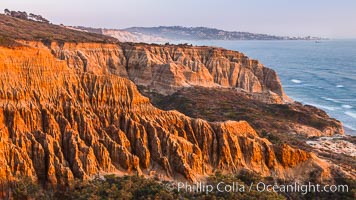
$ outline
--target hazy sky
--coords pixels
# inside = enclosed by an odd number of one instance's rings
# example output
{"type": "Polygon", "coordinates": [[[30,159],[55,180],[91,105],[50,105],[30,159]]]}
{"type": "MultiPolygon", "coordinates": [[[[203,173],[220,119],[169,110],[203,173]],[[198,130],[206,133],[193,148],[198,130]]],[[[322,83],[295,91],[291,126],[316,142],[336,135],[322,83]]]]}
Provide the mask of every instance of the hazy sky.
{"type": "Polygon", "coordinates": [[[7,8],[11,10],[22,10],[42,15],[54,23],[62,23],[66,25],[79,25],[95,27],[114,28],[122,28],[134,26],[152,26],[167,25],[200,26],[214,27],[226,30],[233,30],[280,35],[299,36],[304,36],[309,35],[336,38],[356,38],[356,0],[236,0],[60,0],[56,1],[44,0],[1,0],[0,5],[0,9],[7,8]]]}

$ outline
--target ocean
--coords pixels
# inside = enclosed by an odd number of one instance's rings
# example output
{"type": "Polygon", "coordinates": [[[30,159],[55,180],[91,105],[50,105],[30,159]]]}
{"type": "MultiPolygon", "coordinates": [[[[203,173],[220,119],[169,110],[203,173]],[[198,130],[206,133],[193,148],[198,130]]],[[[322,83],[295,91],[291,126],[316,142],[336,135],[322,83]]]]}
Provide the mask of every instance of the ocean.
{"type": "Polygon", "coordinates": [[[196,45],[205,45],[222,47],[233,50],[239,51],[251,58],[259,60],[264,65],[277,71],[285,91],[288,96],[301,103],[315,106],[327,112],[330,116],[339,120],[344,124],[346,134],[356,135],[356,40],[324,40],[320,41],[222,41],[201,41],[187,42],[196,45]]]}

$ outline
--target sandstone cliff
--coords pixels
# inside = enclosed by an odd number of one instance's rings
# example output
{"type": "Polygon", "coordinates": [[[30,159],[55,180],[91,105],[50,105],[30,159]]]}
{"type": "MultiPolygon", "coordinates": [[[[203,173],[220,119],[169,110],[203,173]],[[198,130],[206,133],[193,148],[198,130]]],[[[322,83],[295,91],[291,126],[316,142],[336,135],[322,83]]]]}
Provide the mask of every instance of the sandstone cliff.
{"type": "Polygon", "coordinates": [[[86,179],[99,173],[128,173],[151,174],[155,171],[158,176],[170,178],[194,180],[217,170],[228,172],[236,172],[242,169],[247,169],[261,174],[265,176],[275,174],[282,178],[304,177],[316,172],[325,176],[329,173],[328,166],[311,153],[292,148],[287,145],[274,145],[267,140],[258,136],[253,128],[245,121],[234,121],[210,123],[200,119],[193,119],[175,111],[162,111],[152,106],[147,98],[142,96],[132,82],[124,77],[132,79],[135,83],[145,85],[167,94],[187,84],[194,85],[240,87],[252,92],[261,92],[269,90],[283,98],[284,94],[275,72],[263,67],[256,61],[251,61],[239,53],[220,49],[205,51],[201,48],[184,49],[180,47],[155,47],[90,43],[53,43],[21,42],[27,46],[9,48],[0,46],[0,177],[8,180],[20,176],[26,175],[50,185],[64,185],[74,178],[86,179]]]}
{"type": "Polygon", "coordinates": [[[120,29],[111,29],[95,28],[79,26],[64,26],[68,29],[82,31],[88,33],[95,33],[100,34],[118,39],[121,42],[134,42],[138,43],[142,42],[147,43],[165,43],[170,41],[171,40],[163,37],[153,36],[149,34],[145,34],[138,32],[132,32],[120,29]]]}
{"type": "Polygon", "coordinates": [[[169,41],[170,40],[162,37],[154,36],[153,36],[137,32],[131,32],[123,30],[111,29],[101,29],[102,34],[116,38],[121,42],[133,42],[156,43],[164,43],[169,41]]]}
{"type": "MultiPolygon", "coordinates": [[[[231,112],[232,107],[239,107],[233,111],[241,116],[253,113],[257,116],[252,119],[248,117],[243,118],[260,130],[264,129],[269,132],[275,130],[285,133],[296,133],[311,136],[331,135],[344,133],[341,122],[327,116],[325,112],[316,108],[307,107],[293,102],[285,94],[277,74],[274,70],[265,67],[256,60],[252,60],[241,53],[220,48],[208,47],[195,47],[184,45],[154,45],[125,43],[118,45],[113,44],[67,43],[63,44],[51,43],[48,47],[57,58],[65,60],[70,68],[97,74],[112,74],[128,78],[143,89],[146,94],[156,93],[168,96],[163,99],[168,99],[175,93],[174,97],[185,92],[184,88],[190,88],[199,87],[219,90],[211,95],[215,96],[223,88],[230,89],[232,99],[236,102],[231,102],[231,109],[216,108],[222,112],[231,112]],[[290,104],[286,106],[270,106],[267,104],[285,104],[290,104]],[[274,114],[271,118],[267,119],[270,113],[274,114]],[[270,129],[264,127],[271,127],[270,129]]],[[[215,107],[221,100],[217,97],[212,99],[210,106],[203,103],[203,111],[208,107],[215,107]]],[[[198,103],[197,99],[205,98],[204,95],[195,96],[189,93],[183,97],[198,103]]],[[[169,100],[173,104],[168,108],[177,109],[187,114],[190,114],[173,105],[175,101],[169,100]]],[[[219,121],[226,120],[225,116],[212,120],[219,121]]],[[[201,115],[189,115],[193,117],[205,117],[201,115]]]]}
{"type": "Polygon", "coordinates": [[[205,47],[173,46],[159,46],[137,45],[123,45],[128,66],[130,66],[128,70],[129,77],[137,84],[146,86],[153,90],[163,94],[170,94],[176,91],[183,86],[194,86],[217,87],[215,86],[225,87],[240,88],[250,92],[261,92],[270,91],[279,95],[285,97],[283,90],[278,77],[275,71],[265,67],[257,61],[247,58],[244,54],[234,51],[227,50],[219,48],[205,47]]]}
{"type": "Polygon", "coordinates": [[[184,87],[196,86],[211,87],[221,87],[238,88],[252,93],[263,94],[255,97],[263,101],[277,103],[281,103],[290,99],[285,95],[277,74],[274,70],[265,67],[256,60],[251,60],[241,53],[220,48],[206,47],[174,46],[166,46],[124,43],[118,46],[110,45],[73,44],[75,43],[61,45],[53,42],[50,47],[54,55],[60,59],[67,61],[70,67],[82,69],[87,72],[103,73],[110,72],[117,75],[131,79],[137,85],[144,86],[149,90],[165,95],[171,94],[184,87]]]}

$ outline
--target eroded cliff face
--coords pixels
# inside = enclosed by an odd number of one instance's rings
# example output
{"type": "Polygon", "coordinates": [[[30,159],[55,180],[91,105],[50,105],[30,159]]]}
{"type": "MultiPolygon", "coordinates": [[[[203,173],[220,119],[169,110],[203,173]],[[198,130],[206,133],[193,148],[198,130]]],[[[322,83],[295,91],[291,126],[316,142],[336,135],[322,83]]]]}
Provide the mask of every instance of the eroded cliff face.
{"type": "MultiPolygon", "coordinates": [[[[74,178],[87,179],[99,173],[137,173],[147,175],[155,173],[160,177],[193,180],[217,171],[236,172],[242,169],[250,170],[266,176],[274,174],[282,178],[305,177],[316,171],[326,177],[329,173],[328,166],[311,153],[292,148],[287,145],[273,145],[266,139],[260,138],[246,121],[237,122],[233,121],[212,123],[199,119],[193,119],[175,111],[162,111],[152,106],[147,98],[142,96],[132,82],[124,77],[138,77],[138,82],[146,80],[148,76],[159,81],[155,75],[150,74],[150,67],[164,67],[157,64],[147,65],[147,55],[157,63],[162,62],[157,58],[152,58],[157,48],[145,51],[124,48],[114,45],[93,44],[55,43],[46,46],[35,42],[24,42],[28,47],[0,48],[0,177],[7,180],[26,175],[50,185],[65,185],[74,178]],[[141,74],[136,63],[142,61],[146,64],[141,74]],[[134,52],[135,56],[127,56],[134,52]]],[[[250,91],[262,91],[268,88],[278,94],[283,95],[283,90],[276,84],[278,79],[274,79],[273,83],[266,82],[276,76],[274,72],[260,67],[258,63],[250,60],[251,68],[239,73],[257,73],[245,82],[238,82],[240,76],[231,76],[225,71],[214,69],[215,64],[205,64],[213,68],[205,68],[198,61],[185,64],[195,69],[194,73],[179,73],[190,77],[208,70],[207,76],[211,76],[211,83],[229,86],[241,86],[250,91]]],[[[224,58],[219,56],[209,61],[209,54],[199,57],[193,49],[183,54],[194,56],[193,60],[198,58],[207,63],[223,63],[229,59],[237,59],[238,52],[224,58]]],[[[172,61],[168,74],[172,74],[171,78],[161,75],[161,79],[176,80],[173,68],[183,66],[172,61]]],[[[179,62],[189,62],[183,57],[170,54],[165,59],[183,59],[179,62]]],[[[199,77],[188,79],[197,84],[203,84],[200,75],[195,76],[199,77]]],[[[162,86],[162,90],[169,91],[171,87],[162,86]]],[[[233,64],[237,70],[239,61],[233,64]]],[[[183,49],[178,48],[178,52],[183,53],[183,49]]],[[[154,85],[154,81],[146,84],[154,85]]]]}
{"type": "Polygon", "coordinates": [[[170,94],[176,91],[183,86],[195,86],[214,87],[218,86],[244,89],[249,92],[254,92],[259,93],[269,91],[273,92],[285,98],[283,90],[276,72],[271,69],[265,67],[257,61],[247,58],[244,54],[234,51],[227,50],[219,48],[179,46],[159,46],[137,45],[123,45],[129,68],[128,73],[130,77],[136,84],[147,86],[151,89],[163,94],[170,94]]]}
{"type": "Polygon", "coordinates": [[[204,47],[178,46],[166,46],[124,43],[120,45],[108,45],[78,44],[68,43],[64,44],[52,43],[50,47],[54,55],[59,58],[67,61],[69,66],[97,73],[100,72],[110,72],[117,75],[129,78],[137,85],[144,86],[149,90],[165,95],[171,94],[184,87],[196,86],[211,87],[221,87],[238,88],[249,92],[263,95],[256,95],[260,100],[275,103],[281,103],[289,99],[284,92],[278,77],[275,71],[265,67],[256,60],[251,60],[241,53],[220,48],[204,47]]]}
{"type": "MultiPolygon", "coordinates": [[[[184,45],[154,45],[123,43],[118,45],[112,44],[82,43],[66,43],[60,44],[54,42],[48,45],[53,55],[59,59],[64,60],[70,68],[99,75],[112,74],[127,78],[133,81],[136,85],[143,86],[143,90],[146,94],[153,93],[158,93],[167,96],[180,92],[185,88],[189,88],[200,87],[214,89],[225,88],[236,89],[232,96],[238,93],[241,96],[248,96],[248,99],[259,101],[261,105],[272,104],[280,104],[289,103],[292,111],[297,111],[303,115],[311,116],[318,115],[324,112],[316,108],[304,107],[300,109],[301,105],[293,104],[292,100],[287,97],[284,92],[278,76],[274,70],[265,67],[256,60],[251,60],[243,54],[238,52],[220,48],[206,47],[195,47],[184,45]]],[[[310,136],[316,136],[340,134],[344,133],[342,125],[339,121],[332,119],[325,114],[316,117],[317,120],[305,119],[308,117],[295,117],[295,119],[282,123],[282,126],[289,126],[279,130],[283,132],[294,132],[298,134],[310,136]],[[324,126],[311,126],[307,124],[319,124],[313,121],[320,121],[324,126]]],[[[240,97],[235,104],[243,103],[240,97]]],[[[265,112],[267,111],[263,108],[257,112],[265,112]]],[[[33,47],[36,43],[28,43],[33,47]]],[[[278,117],[272,121],[279,121],[278,117]]],[[[275,108],[270,112],[275,112],[275,108]]],[[[257,106],[252,105],[253,109],[257,106]]]]}

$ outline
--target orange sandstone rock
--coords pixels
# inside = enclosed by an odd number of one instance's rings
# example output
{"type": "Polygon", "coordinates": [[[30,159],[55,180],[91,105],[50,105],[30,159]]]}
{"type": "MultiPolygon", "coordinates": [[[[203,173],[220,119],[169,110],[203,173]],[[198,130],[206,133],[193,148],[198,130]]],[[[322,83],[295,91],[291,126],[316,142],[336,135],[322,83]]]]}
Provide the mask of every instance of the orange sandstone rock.
{"type": "MultiPolygon", "coordinates": [[[[6,179],[11,179],[19,175],[25,175],[51,185],[65,185],[74,178],[87,179],[99,173],[113,173],[117,172],[147,174],[152,170],[168,178],[195,180],[200,176],[210,174],[217,170],[229,172],[237,172],[242,169],[254,171],[266,176],[277,172],[279,177],[298,176],[290,172],[307,162],[318,163],[307,152],[293,149],[286,145],[279,147],[272,145],[268,140],[260,138],[246,121],[212,123],[199,119],[193,119],[175,111],[162,111],[152,106],[147,98],[141,95],[132,81],[122,77],[126,74],[132,79],[137,76],[137,84],[156,85],[157,77],[150,72],[153,67],[164,67],[159,64],[171,59],[172,71],[177,71],[177,76],[173,73],[171,78],[175,80],[181,76],[191,77],[190,84],[202,84],[203,78],[211,84],[215,83],[225,86],[241,86],[250,91],[260,91],[268,88],[283,96],[283,91],[278,84],[278,78],[271,84],[266,80],[276,78],[275,72],[263,68],[257,62],[249,60],[239,53],[216,49],[209,52],[204,52],[198,48],[187,49],[175,49],[136,47],[125,51],[119,46],[96,44],[53,44],[49,48],[39,43],[28,43],[28,47],[0,48],[0,177],[6,179]],[[228,66],[236,65],[240,74],[238,77],[228,66]],[[121,64],[126,62],[130,64],[129,71],[121,64]],[[247,79],[247,75],[252,73],[256,74],[247,79]],[[136,54],[132,58],[128,54],[136,54]],[[242,65],[250,66],[244,69],[242,65]],[[141,67],[140,62],[146,63],[141,67]],[[183,71],[179,72],[181,66],[183,71]]],[[[168,78],[169,84],[178,85],[174,83],[168,78]]],[[[168,93],[170,88],[161,88],[168,93]]]]}

